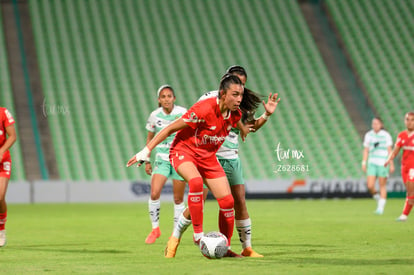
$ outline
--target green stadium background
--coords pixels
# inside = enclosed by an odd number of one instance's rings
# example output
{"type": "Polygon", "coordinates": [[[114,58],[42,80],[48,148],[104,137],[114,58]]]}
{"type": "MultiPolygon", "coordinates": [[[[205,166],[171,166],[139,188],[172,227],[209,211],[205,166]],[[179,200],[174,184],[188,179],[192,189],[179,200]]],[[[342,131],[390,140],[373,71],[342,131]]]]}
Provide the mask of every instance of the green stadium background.
{"type": "MultiPolygon", "coordinates": [[[[336,87],[301,9],[304,2],[315,6],[327,16],[349,66],[361,90],[356,91],[355,104],[365,101],[371,103],[358,111],[363,114],[372,113],[381,117],[394,140],[400,130],[404,130],[403,115],[414,107],[414,28],[414,1],[354,0],[333,1],[259,0],[185,0],[175,1],[153,0],[76,0],[70,1],[31,0],[19,2],[27,3],[33,34],[44,105],[29,104],[29,108],[45,110],[59,179],[73,181],[149,180],[143,169],[125,168],[125,162],[145,144],[146,136],[145,124],[150,112],[157,108],[156,89],[166,82],[175,88],[177,99],[176,104],[189,107],[206,91],[217,89],[220,77],[230,65],[239,64],[246,68],[248,75],[247,87],[265,96],[269,93],[279,93],[281,100],[276,112],[259,132],[251,135],[241,145],[240,153],[247,181],[298,179],[361,179],[362,137],[336,87]],[[276,151],[278,145],[286,149],[303,151],[304,158],[283,160],[282,165],[307,165],[307,172],[274,172],[278,161],[276,151]]],[[[15,105],[14,92],[10,79],[8,59],[4,27],[0,29],[0,74],[1,84],[0,105],[9,108],[14,115],[19,106],[15,105]]],[[[12,147],[13,165],[12,181],[34,180],[24,165],[24,158],[45,165],[38,155],[23,155],[20,141],[12,147]]],[[[370,129],[370,120],[363,120],[366,130],[370,129]]],[[[16,7],[18,1],[3,1],[16,7]]],[[[43,173],[42,179],[48,179],[49,175],[43,173]]],[[[258,111],[259,116],[263,111],[262,106],[258,111]]],[[[399,170],[393,176],[399,177],[399,170]]]]}

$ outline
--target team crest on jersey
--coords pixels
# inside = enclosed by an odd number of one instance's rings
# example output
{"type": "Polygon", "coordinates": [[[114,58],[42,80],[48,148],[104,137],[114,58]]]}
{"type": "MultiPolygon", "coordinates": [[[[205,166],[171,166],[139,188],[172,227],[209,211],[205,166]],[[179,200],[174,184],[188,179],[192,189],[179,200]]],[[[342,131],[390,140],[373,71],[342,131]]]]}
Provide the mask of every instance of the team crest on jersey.
{"type": "Polygon", "coordinates": [[[198,119],[198,118],[196,114],[197,113],[192,112],[189,117],[188,119],[182,119],[186,122],[196,123],[203,122],[205,121],[202,119],[198,119]]]}

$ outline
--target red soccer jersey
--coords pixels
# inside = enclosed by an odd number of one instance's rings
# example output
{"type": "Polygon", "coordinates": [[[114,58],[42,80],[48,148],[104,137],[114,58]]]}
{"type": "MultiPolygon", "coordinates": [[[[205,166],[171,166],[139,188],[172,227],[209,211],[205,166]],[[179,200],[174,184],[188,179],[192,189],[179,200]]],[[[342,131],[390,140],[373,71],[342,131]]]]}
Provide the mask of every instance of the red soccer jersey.
{"type": "Polygon", "coordinates": [[[409,136],[406,130],[399,133],[399,134],[395,145],[402,148],[403,150],[402,160],[402,164],[403,166],[407,166],[414,167],[414,133],[413,133],[409,136]]]}
{"type": "Polygon", "coordinates": [[[172,145],[171,150],[183,150],[197,157],[206,158],[213,156],[225,140],[229,133],[232,127],[236,127],[241,117],[241,112],[239,109],[229,113],[228,117],[223,117],[220,111],[218,100],[217,97],[205,99],[194,104],[182,117],[184,121],[189,127],[182,129],[177,133],[172,145]]]}
{"type": "MultiPolygon", "coordinates": [[[[0,107],[0,146],[1,148],[4,144],[6,140],[6,127],[7,127],[15,123],[15,122],[11,114],[6,108],[2,107],[0,107]]],[[[0,156],[0,161],[3,159],[10,157],[10,154],[7,150],[3,156],[0,156]]]]}

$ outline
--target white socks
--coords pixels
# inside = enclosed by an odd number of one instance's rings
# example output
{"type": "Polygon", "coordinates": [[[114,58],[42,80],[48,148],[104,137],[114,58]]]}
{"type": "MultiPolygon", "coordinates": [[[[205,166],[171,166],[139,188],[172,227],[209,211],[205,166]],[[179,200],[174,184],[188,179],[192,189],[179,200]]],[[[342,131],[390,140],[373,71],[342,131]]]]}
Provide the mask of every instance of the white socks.
{"type": "Polygon", "coordinates": [[[377,208],[378,210],[383,211],[386,203],[386,199],[382,198],[381,197],[378,201],[377,208]]]}
{"type": "Polygon", "coordinates": [[[179,219],[180,214],[184,211],[185,207],[185,203],[183,202],[180,204],[174,204],[174,228],[175,228],[179,219]]]}
{"type": "Polygon", "coordinates": [[[182,235],[191,223],[191,220],[185,218],[183,214],[181,213],[178,218],[178,220],[176,226],[174,227],[173,236],[176,238],[180,239],[182,235]]]}
{"type": "Polygon", "coordinates": [[[242,248],[244,249],[252,246],[251,243],[251,220],[249,217],[248,219],[240,220],[236,220],[236,227],[240,240],[240,241],[242,244],[242,248]]]}
{"type": "Polygon", "coordinates": [[[149,214],[153,229],[159,227],[159,222],[160,208],[160,204],[161,206],[160,200],[151,200],[151,198],[149,198],[148,204],[149,214]]]}

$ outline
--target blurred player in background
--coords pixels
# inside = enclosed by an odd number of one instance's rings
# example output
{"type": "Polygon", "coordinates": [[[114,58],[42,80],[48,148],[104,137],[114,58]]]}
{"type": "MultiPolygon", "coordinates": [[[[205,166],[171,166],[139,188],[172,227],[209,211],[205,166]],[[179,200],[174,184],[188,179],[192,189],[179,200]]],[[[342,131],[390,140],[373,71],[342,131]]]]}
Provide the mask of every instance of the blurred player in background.
{"type": "Polygon", "coordinates": [[[17,138],[15,129],[14,124],[15,122],[10,112],[4,107],[0,107],[0,247],[4,247],[6,244],[6,232],[5,227],[7,216],[7,206],[5,198],[9,180],[11,173],[11,156],[9,150],[12,145],[13,145],[17,138]]]}
{"type": "MultiPolygon", "coordinates": [[[[185,181],[177,173],[171,165],[169,159],[169,153],[172,142],[175,136],[175,133],[168,137],[155,148],[154,170],[149,160],[145,164],[145,170],[148,175],[152,175],[151,180],[151,194],[148,203],[149,213],[152,226],[152,230],[145,241],[148,245],[154,243],[161,234],[159,226],[159,221],[161,204],[160,200],[161,192],[168,178],[172,178],[173,184],[174,208],[174,227],[179,215],[185,208],[184,200],[185,181]]],[[[147,140],[147,144],[152,140],[157,133],[180,117],[186,112],[186,108],[174,104],[176,99],[174,91],[172,87],[168,85],[163,85],[158,89],[157,94],[159,106],[156,110],[151,113],[148,119],[146,127],[148,131],[147,140]]]]}
{"type": "MultiPolygon", "coordinates": [[[[248,257],[264,257],[252,249],[251,236],[251,230],[252,224],[247,209],[245,197],[245,188],[242,167],[238,152],[239,147],[238,140],[240,130],[236,128],[232,128],[224,143],[219,149],[216,154],[218,159],[226,174],[234,200],[235,210],[235,217],[236,227],[242,247],[241,255],[248,257]]],[[[268,118],[274,111],[280,99],[274,102],[269,95],[268,103],[263,103],[266,112],[258,119],[254,119],[254,114],[259,105],[262,101],[258,95],[246,88],[244,88],[244,93],[240,108],[242,112],[242,123],[252,123],[252,129],[257,130],[264,125],[268,118]]],[[[165,256],[170,258],[175,256],[177,245],[182,235],[187,228],[191,223],[191,217],[187,208],[180,216],[177,225],[174,230],[167,247],[165,256]]],[[[226,73],[239,77],[244,87],[247,79],[247,73],[243,67],[236,65],[227,69],[226,73]]],[[[218,91],[210,91],[202,96],[199,100],[218,96],[218,91]]],[[[204,193],[204,199],[206,198],[208,191],[205,186],[204,193]]]]}
{"type": "Polygon", "coordinates": [[[411,210],[414,204],[414,112],[408,112],[405,116],[405,120],[406,130],[400,132],[398,136],[393,150],[384,165],[385,167],[392,162],[392,161],[399,153],[402,147],[403,151],[401,165],[401,170],[402,178],[406,188],[407,194],[405,203],[402,214],[397,218],[397,221],[406,221],[411,210]]]}
{"type": "MultiPolygon", "coordinates": [[[[243,97],[244,88],[239,78],[233,75],[225,75],[220,82],[220,96],[216,98],[210,98],[196,103],[179,119],[172,123],[157,134],[146,147],[128,161],[127,166],[131,166],[138,161],[138,167],[142,161],[147,159],[148,155],[156,146],[170,135],[178,131],[170,150],[170,160],[175,169],[189,183],[188,205],[191,215],[194,231],[193,240],[197,245],[203,235],[203,180],[217,200],[222,214],[219,215],[220,228],[230,243],[234,227],[234,202],[226,176],[215,154],[224,141],[232,127],[237,127],[242,131],[241,135],[244,140],[250,129],[241,123],[241,112],[239,107],[243,97]]],[[[227,256],[241,256],[229,250],[227,256]]],[[[276,102],[276,97],[272,97],[276,102]]]]}
{"type": "Polygon", "coordinates": [[[394,172],[394,166],[393,162],[390,162],[390,167],[384,167],[384,164],[392,150],[392,139],[390,134],[384,129],[383,122],[378,116],[372,120],[372,129],[365,134],[363,145],[364,146],[362,164],[362,169],[367,175],[367,186],[370,193],[377,202],[377,208],[375,213],[379,215],[383,214],[387,196],[387,192],[386,185],[389,174],[394,172]],[[380,192],[376,192],[375,184],[378,177],[380,192]]]}

